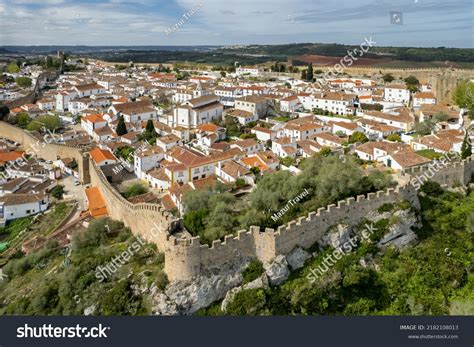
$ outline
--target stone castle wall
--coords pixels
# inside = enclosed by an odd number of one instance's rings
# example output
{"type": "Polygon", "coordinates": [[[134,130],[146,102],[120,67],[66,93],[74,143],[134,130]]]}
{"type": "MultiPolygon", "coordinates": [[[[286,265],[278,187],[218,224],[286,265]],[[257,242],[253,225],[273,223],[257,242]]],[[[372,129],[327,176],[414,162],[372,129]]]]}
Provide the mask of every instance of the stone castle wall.
{"type": "Polygon", "coordinates": [[[457,185],[466,185],[470,183],[474,173],[474,157],[470,157],[460,161],[454,161],[445,165],[440,170],[434,165],[430,165],[430,164],[404,170],[401,175],[408,178],[411,185],[416,186],[420,185],[429,180],[435,181],[442,185],[452,186],[457,185]]]}
{"type": "Polygon", "coordinates": [[[78,170],[80,177],[80,181],[85,184],[90,182],[89,171],[89,165],[88,156],[85,152],[87,148],[81,147],[77,147],[54,143],[52,143],[51,135],[45,135],[44,138],[38,138],[20,128],[4,122],[0,122],[0,137],[4,137],[17,142],[21,144],[22,148],[26,153],[35,157],[42,158],[46,160],[56,160],[59,158],[74,158],[78,165],[78,170]]]}
{"type": "Polygon", "coordinates": [[[257,227],[253,227],[248,231],[239,231],[235,237],[231,235],[226,236],[223,242],[219,240],[213,241],[211,248],[207,245],[201,245],[198,237],[187,240],[179,240],[171,236],[170,241],[165,252],[165,270],[170,280],[186,280],[213,269],[218,269],[236,262],[240,259],[257,259],[263,262],[269,262],[278,255],[290,253],[296,247],[308,248],[319,241],[328,228],[340,222],[344,222],[350,225],[354,225],[361,221],[369,212],[387,203],[391,203],[403,200],[408,200],[413,203],[417,203],[416,191],[411,185],[397,188],[348,199],[311,213],[306,217],[302,217],[283,226],[280,226],[277,230],[267,229],[263,232],[257,227]]]}
{"type": "Polygon", "coordinates": [[[159,251],[164,253],[169,234],[180,228],[180,221],[162,208],[161,205],[144,203],[137,204],[133,204],[120,195],[120,194],[107,180],[101,169],[96,166],[91,159],[89,164],[90,170],[91,184],[99,189],[103,197],[106,204],[109,216],[113,219],[122,221],[136,235],[141,237],[149,242],[156,244],[159,251]]]}

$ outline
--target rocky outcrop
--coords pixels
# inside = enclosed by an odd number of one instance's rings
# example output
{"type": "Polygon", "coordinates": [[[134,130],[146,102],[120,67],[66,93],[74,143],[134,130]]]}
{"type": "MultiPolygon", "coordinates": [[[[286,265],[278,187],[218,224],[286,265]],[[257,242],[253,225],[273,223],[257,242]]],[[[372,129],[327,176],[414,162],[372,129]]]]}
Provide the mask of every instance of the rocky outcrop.
{"type": "Polygon", "coordinates": [[[286,257],[287,262],[292,270],[295,270],[303,267],[305,263],[311,256],[310,254],[299,247],[297,247],[289,254],[286,257]]]}
{"type": "Polygon", "coordinates": [[[164,292],[160,292],[153,296],[153,314],[162,315],[182,315],[191,314],[202,308],[207,307],[216,301],[223,299],[230,290],[238,286],[242,283],[242,277],[241,273],[247,263],[240,263],[239,265],[221,269],[220,272],[201,275],[194,279],[189,281],[177,281],[169,284],[164,292]]]}
{"type": "Polygon", "coordinates": [[[352,230],[348,225],[344,224],[338,224],[335,226],[330,228],[323,236],[320,243],[323,247],[326,246],[330,246],[334,248],[337,248],[349,241],[351,234],[352,230]]]}
{"type": "Polygon", "coordinates": [[[385,248],[389,246],[393,246],[399,250],[403,249],[417,241],[417,237],[415,233],[412,228],[420,225],[415,214],[411,210],[407,209],[407,210],[396,211],[393,215],[396,219],[396,222],[389,227],[389,232],[385,235],[381,239],[378,244],[378,248],[385,248]]]}
{"type": "Polygon", "coordinates": [[[84,313],[83,311],[84,316],[87,316],[94,315],[95,312],[97,307],[96,305],[92,305],[84,309],[84,313]]]}
{"type": "Polygon", "coordinates": [[[221,311],[225,312],[229,303],[234,299],[235,295],[243,290],[253,289],[257,289],[261,288],[266,289],[269,287],[268,276],[264,273],[258,278],[253,281],[246,284],[245,285],[234,288],[229,291],[222,302],[221,307],[221,311]]]}
{"type": "Polygon", "coordinates": [[[264,263],[263,265],[267,276],[271,285],[278,285],[284,282],[288,278],[290,271],[288,267],[288,263],[284,255],[280,255],[275,258],[273,262],[269,263],[264,263]]]}

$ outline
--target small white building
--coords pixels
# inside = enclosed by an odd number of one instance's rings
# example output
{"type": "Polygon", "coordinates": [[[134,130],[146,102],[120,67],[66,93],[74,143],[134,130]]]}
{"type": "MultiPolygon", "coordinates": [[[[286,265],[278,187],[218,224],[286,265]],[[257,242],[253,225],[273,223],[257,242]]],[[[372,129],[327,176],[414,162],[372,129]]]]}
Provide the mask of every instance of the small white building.
{"type": "Polygon", "coordinates": [[[159,166],[159,162],[164,159],[164,151],[159,147],[153,147],[145,150],[136,152],[134,155],[134,172],[137,177],[141,179],[144,179],[147,172],[159,166]]]}
{"type": "Polygon", "coordinates": [[[254,66],[241,66],[237,68],[236,69],[236,73],[238,76],[247,75],[254,76],[258,76],[262,73],[262,69],[258,67],[254,66]]]}
{"type": "Polygon", "coordinates": [[[282,137],[282,138],[277,139],[272,142],[272,152],[278,156],[279,157],[285,158],[286,157],[295,158],[295,157],[297,153],[297,146],[295,138],[286,137],[282,137]]]}
{"type": "Polygon", "coordinates": [[[277,135],[277,132],[273,130],[257,126],[251,129],[251,133],[256,135],[256,137],[259,141],[263,141],[265,142],[269,140],[274,141],[277,135]]]}
{"type": "Polygon", "coordinates": [[[8,194],[0,198],[0,226],[5,226],[8,221],[20,218],[31,216],[46,211],[49,206],[49,200],[46,195],[36,194],[8,194]]]}
{"type": "Polygon", "coordinates": [[[283,98],[283,99],[280,100],[280,111],[285,112],[294,112],[299,110],[303,108],[303,106],[299,100],[298,96],[294,95],[283,98]]]}
{"type": "Polygon", "coordinates": [[[402,103],[406,105],[410,102],[410,96],[411,94],[407,87],[402,85],[391,85],[384,88],[384,94],[383,98],[385,101],[394,102],[398,102],[402,103]]]}
{"type": "Polygon", "coordinates": [[[429,92],[419,92],[414,95],[413,100],[413,107],[418,108],[422,106],[420,105],[426,104],[431,105],[435,105],[437,101],[436,98],[433,93],[429,92]]]}

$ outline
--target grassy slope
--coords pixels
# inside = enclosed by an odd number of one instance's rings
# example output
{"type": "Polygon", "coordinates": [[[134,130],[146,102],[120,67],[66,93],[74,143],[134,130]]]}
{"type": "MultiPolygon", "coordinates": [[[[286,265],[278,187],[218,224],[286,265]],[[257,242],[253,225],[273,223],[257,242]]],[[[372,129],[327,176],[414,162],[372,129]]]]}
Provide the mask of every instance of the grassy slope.
{"type": "Polygon", "coordinates": [[[151,310],[149,297],[145,295],[137,295],[132,286],[136,286],[147,289],[153,284],[161,289],[166,283],[166,277],[162,271],[164,262],[163,255],[157,252],[155,247],[147,244],[143,246],[115,273],[101,283],[95,276],[96,267],[108,264],[114,257],[131,248],[137,239],[119,223],[103,219],[93,222],[80,238],[74,239],[68,265],[62,265],[67,256],[57,245],[50,243],[38,252],[27,256],[20,255],[15,259],[10,259],[4,269],[8,276],[8,281],[0,282],[0,314],[17,314],[40,315],[58,314],[60,315],[83,314],[85,308],[96,305],[96,314],[111,315],[122,315],[149,314],[151,310]],[[109,225],[109,233],[104,225],[109,225]]]}

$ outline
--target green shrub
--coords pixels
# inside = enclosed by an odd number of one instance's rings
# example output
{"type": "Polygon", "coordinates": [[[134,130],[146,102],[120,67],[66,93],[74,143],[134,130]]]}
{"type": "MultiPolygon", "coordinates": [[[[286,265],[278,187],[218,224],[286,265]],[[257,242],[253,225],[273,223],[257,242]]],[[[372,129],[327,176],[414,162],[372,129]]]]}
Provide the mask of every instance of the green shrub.
{"type": "Polygon", "coordinates": [[[244,187],[246,184],[244,179],[240,178],[238,178],[235,183],[236,188],[240,188],[239,189],[244,187]]]}
{"type": "Polygon", "coordinates": [[[264,306],[266,302],[266,295],[263,289],[251,289],[247,290],[243,290],[237,293],[231,303],[227,307],[226,313],[230,315],[257,315],[264,306]]]}
{"type": "Polygon", "coordinates": [[[243,281],[244,284],[251,282],[261,276],[264,272],[263,264],[259,261],[252,261],[245,269],[242,273],[243,281]]]}
{"type": "Polygon", "coordinates": [[[55,198],[59,200],[63,198],[64,192],[64,186],[60,185],[58,185],[51,189],[50,194],[55,198]]]}
{"type": "Polygon", "coordinates": [[[380,213],[391,212],[394,208],[394,204],[392,203],[387,203],[381,206],[377,209],[378,213],[380,213]]]}
{"type": "Polygon", "coordinates": [[[440,184],[436,182],[432,181],[428,181],[421,186],[420,191],[426,193],[427,195],[431,195],[438,196],[442,194],[443,193],[443,189],[442,189],[440,184]]]}
{"type": "Polygon", "coordinates": [[[123,280],[117,284],[112,288],[105,293],[101,298],[99,304],[102,315],[135,315],[140,313],[141,307],[141,301],[135,296],[131,287],[131,282],[128,280],[123,280]]]}
{"type": "Polygon", "coordinates": [[[162,271],[161,271],[157,273],[155,283],[160,290],[164,290],[169,282],[169,281],[166,274],[162,271]]]}
{"type": "Polygon", "coordinates": [[[126,194],[125,194],[127,198],[129,198],[137,196],[144,194],[148,192],[148,187],[147,187],[140,183],[136,183],[128,187],[126,194]]]}

